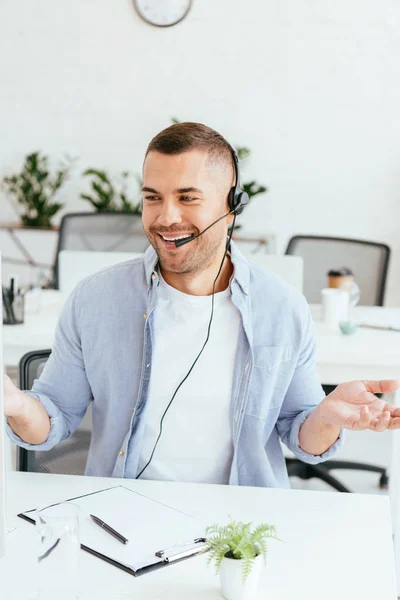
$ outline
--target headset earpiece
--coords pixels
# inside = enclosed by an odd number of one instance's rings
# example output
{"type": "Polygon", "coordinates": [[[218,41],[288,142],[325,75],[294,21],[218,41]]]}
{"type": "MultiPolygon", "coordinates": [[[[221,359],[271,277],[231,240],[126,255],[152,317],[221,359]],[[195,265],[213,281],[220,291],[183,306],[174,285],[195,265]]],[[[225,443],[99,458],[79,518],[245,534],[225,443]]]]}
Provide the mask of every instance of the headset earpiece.
{"type": "Polygon", "coordinates": [[[235,176],[235,186],[231,188],[228,197],[228,203],[230,211],[234,211],[237,216],[243,212],[244,208],[249,202],[249,197],[247,192],[242,191],[240,187],[239,164],[238,158],[235,152],[232,147],[232,155],[234,164],[235,176]]]}

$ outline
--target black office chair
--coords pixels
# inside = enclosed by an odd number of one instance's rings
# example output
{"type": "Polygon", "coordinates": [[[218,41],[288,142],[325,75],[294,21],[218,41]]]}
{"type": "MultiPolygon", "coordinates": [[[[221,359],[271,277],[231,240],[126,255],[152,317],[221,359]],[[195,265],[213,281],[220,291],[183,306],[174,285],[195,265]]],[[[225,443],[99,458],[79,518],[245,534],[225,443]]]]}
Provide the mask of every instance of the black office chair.
{"type": "MultiPolygon", "coordinates": [[[[63,474],[84,475],[91,435],[91,408],[90,406],[84,418],[79,426],[70,438],[60,443],[50,451],[27,450],[19,448],[17,467],[19,471],[63,474]]],[[[27,353],[21,359],[19,365],[19,387],[23,390],[30,390],[35,380],[39,377],[43,370],[52,350],[39,350],[27,353]]]]}
{"type": "Polygon", "coordinates": [[[353,239],[317,236],[305,236],[301,235],[290,238],[285,254],[303,257],[304,267],[304,278],[303,293],[309,303],[321,303],[321,289],[328,286],[327,272],[331,269],[339,268],[345,266],[351,269],[360,288],[361,292],[360,304],[367,306],[383,306],[390,255],[390,247],[384,244],[353,239]]]}
{"type": "MultiPolygon", "coordinates": [[[[327,273],[330,269],[345,266],[351,269],[360,288],[361,292],[360,304],[368,306],[383,306],[390,255],[390,248],[385,244],[353,239],[308,235],[299,235],[291,238],[286,250],[286,254],[301,256],[304,262],[304,284],[303,293],[309,303],[320,303],[321,288],[327,287],[327,273]]],[[[319,478],[340,492],[347,492],[351,491],[337,479],[331,475],[330,471],[335,469],[368,471],[380,474],[379,484],[382,489],[388,486],[388,478],[386,469],[370,464],[339,460],[329,460],[318,465],[309,465],[295,458],[287,458],[286,463],[289,476],[296,476],[306,480],[312,478],[319,478]]],[[[336,386],[327,385],[322,385],[326,394],[332,393],[336,386]]]]}
{"type": "Polygon", "coordinates": [[[122,252],[145,252],[150,243],[144,233],[140,214],[117,212],[81,212],[65,214],[61,221],[53,276],[53,286],[59,290],[59,276],[58,255],[61,250],[72,250],[122,252]]]}

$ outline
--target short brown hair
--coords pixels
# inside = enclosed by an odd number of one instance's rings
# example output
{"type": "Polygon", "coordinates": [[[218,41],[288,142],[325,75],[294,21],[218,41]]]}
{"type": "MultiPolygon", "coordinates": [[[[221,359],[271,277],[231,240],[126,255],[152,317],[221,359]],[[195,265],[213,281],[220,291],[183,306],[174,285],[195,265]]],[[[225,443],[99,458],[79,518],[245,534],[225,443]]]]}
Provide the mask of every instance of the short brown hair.
{"type": "Polygon", "coordinates": [[[159,133],[151,140],[146,151],[146,157],[150,151],[156,151],[165,154],[179,154],[193,150],[203,150],[207,152],[210,164],[216,162],[224,163],[234,168],[233,157],[233,149],[221,134],[201,123],[189,122],[182,122],[170,126],[159,133]]]}

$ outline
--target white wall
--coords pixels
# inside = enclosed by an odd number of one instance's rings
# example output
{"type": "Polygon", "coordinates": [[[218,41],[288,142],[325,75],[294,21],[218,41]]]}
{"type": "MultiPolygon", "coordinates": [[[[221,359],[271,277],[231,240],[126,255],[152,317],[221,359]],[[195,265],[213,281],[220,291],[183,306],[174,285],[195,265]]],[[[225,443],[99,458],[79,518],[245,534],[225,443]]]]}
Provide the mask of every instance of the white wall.
{"type": "MultiPolygon", "coordinates": [[[[255,199],[241,219],[246,233],[277,232],[279,250],[283,250],[290,235],[303,232],[360,237],[389,243],[394,251],[387,303],[400,304],[400,284],[394,276],[400,265],[399,217],[400,97],[400,3],[392,0],[196,0],[188,17],[177,26],[165,29],[148,26],[136,14],[130,0],[1,0],[0,13],[0,175],[19,167],[26,152],[39,148],[57,160],[65,152],[79,156],[77,171],[61,195],[69,211],[89,208],[78,198],[84,184],[78,173],[88,166],[106,167],[113,171],[128,169],[139,171],[145,146],[153,135],[170,123],[170,117],[201,121],[219,130],[234,144],[248,144],[254,152],[245,172],[271,187],[266,197],[255,199]]],[[[1,196],[1,220],[13,220],[12,210],[1,196]]],[[[2,234],[0,245],[10,256],[12,249],[2,234]]]]}

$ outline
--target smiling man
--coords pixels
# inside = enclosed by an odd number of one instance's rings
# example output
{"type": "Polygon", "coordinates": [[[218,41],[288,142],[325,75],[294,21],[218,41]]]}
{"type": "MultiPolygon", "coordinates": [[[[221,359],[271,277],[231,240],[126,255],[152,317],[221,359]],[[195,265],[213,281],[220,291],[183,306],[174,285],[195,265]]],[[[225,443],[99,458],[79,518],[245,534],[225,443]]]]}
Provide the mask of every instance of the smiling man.
{"type": "Polygon", "coordinates": [[[23,447],[47,450],[72,434],[92,401],[93,429],[86,474],[105,476],[277,487],[289,485],[280,443],[281,439],[303,462],[317,463],[332,456],[341,443],[343,428],[382,430],[400,428],[400,410],[378,398],[373,393],[395,391],[400,385],[399,381],[355,381],[338,386],[334,392],[325,398],[315,370],[315,346],[312,321],[305,298],[278,278],[243,257],[228,236],[228,229],[246,201],[240,194],[235,154],[225,139],[215,131],[198,123],[181,123],[164,130],[150,142],[143,166],[143,226],[151,245],[144,257],[102,270],[80,283],[68,300],[59,321],[53,352],[43,373],[30,392],[19,391],[6,377],[5,386],[5,410],[10,438],[23,447]]]}

